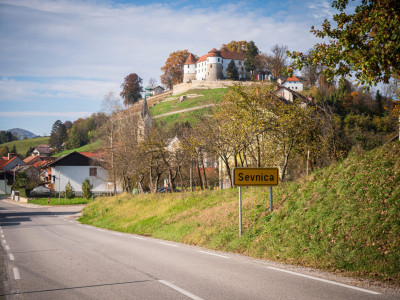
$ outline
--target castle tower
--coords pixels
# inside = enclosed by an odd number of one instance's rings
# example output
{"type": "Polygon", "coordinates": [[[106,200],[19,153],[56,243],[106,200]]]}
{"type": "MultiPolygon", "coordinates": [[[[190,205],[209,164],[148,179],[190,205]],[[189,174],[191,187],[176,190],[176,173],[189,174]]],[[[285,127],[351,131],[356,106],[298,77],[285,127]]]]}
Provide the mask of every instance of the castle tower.
{"type": "Polygon", "coordinates": [[[183,83],[191,82],[191,80],[196,80],[196,60],[193,54],[191,52],[184,64],[184,70],[183,83]]]}
{"type": "Polygon", "coordinates": [[[222,65],[223,59],[221,55],[221,54],[222,53],[214,48],[208,53],[207,58],[207,68],[205,76],[205,79],[209,81],[213,81],[221,79],[223,79],[222,65]]]}

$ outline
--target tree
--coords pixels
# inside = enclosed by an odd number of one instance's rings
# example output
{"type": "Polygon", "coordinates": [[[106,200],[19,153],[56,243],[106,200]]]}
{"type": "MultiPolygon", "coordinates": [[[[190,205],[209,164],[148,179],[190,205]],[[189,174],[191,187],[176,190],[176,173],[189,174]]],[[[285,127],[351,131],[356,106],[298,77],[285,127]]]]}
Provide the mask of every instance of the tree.
{"type": "Polygon", "coordinates": [[[9,146],[2,146],[4,147],[0,148],[0,157],[7,156],[10,151],[8,147],[9,146]]]}
{"type": "Polygon", "coordinates": [[[87,178],[83,181],[82,186],[83,197],[86,199],[90,199],[92,196],[92,190],[93,186],[90,182],[88,178],[87,178]]]}
{"type": "Polygon", "coordinates": [[[168,89],[172,89],[173,85],[180,84],[183,80],[183,70],[184,64],[190,53],[186,50],[179,50],[171,53],[166,61],[165,66],[162,67],[161,70],[164,73],[160,77],[161,83],[165,85],[168,89]]]}
{"type": "Polygon", "coordinates": [[[25,187],[28,183],[28,178],[26,173],[24,172],[18,172],[16,176],[16,178],[13,187],[14,190],[18,190],[23,187],[25,187]]]}
{"type": "Polygon", "coordinates": [[[124,105],[127,106],[131,105],[138,101],[142,98],[141,93],[143,90],[142,83],[142,79],[135,73],[131,73],[125,77],[124,82],[121,86],[123,89],[120,95],[124,100],[124,105]]]}
{"type": "MultiPolygon", "coordinates": [[[[301,72],[302,75],[306,81],[308,85],[308,87],[314,86],[316,83],[322,71],[322,67],[318,64],[315,64],[307,63],[302,67],[301,72]]],[[[311,51],[310,49],[307,55],[310,55],[311,51]]]]}
{"type": "Polygon", "coordinates": [[[68,185],[66,185],[62,196],[66,198],[66,199],[70,199],[75,197],[75,191],[70,182],[69,180],[67,184],[68,185]]]}
{"type": "Polygon", "coordinates": [[[67,136],[65,125],[59,120],[58,120],[53,124],[49,142],[50,146],[56,149],[56,151],[60,151],[62,147],[63,142],[66,140],[67,136]]]}
{"type": "Polygon", "coordinates": [[[227,44],[223,44],[220,48],[220,51],[225,51],[236,52],[245,53],[247,50],[247,45],[248,45],[247,41],[231,41],[231,42],[226,45],[227,44]]]}
{"type": "Polygon", "coordinates": [[[247,71],[253,72],[256,68],[255,63],[255,57],[259,54],[259,50],[258,48],[253,41],[251,41],[247,44],[246,59],[245,66],[247,71]]]}
{"type": "Polygon", "coordinates": [[[237,80],[239,76],[238,70],[235,64],[234,60],[231,60],[226,70],[227,75],[229,79],[233,80],[237,80]]]}
{"type": "Polygon", "coordinates": [[[350,75],[354,75],[359,84],[371,86],[381,82],[388,83],[392,77],[400,76],[400,52],[398,46],[400,42],[400,4],[398,0],[363,0],[355,9],[353,14],[344,12],[348,4],[348,0],[338,0],[332,2],[332,7],[338,9],[339,13],[333,16],[333,21],[337,24],[332,24],[326,19],[322,25],[322,30],[316,30],[313,26],[311,31],[315,36],[330,41],[326,43],[319,43],[315,45],[309,56],[299,52],[289,53],[294,62],[287,70],[292,73],[295,68],[300,69],[306,64],[319,64],[324,67],[323,73],[330,80],[337,76],[344,77],[350,75]]]}
{"type": "Polygon", "coordinates": [[[279,45],[277,44],[272,47],[272,55],[268,55],[267,65],[269,70],[274,77],[278,77],[284,73],[284,69],[286,66],[286,61],[287,57],[286,53],[288,49],[289,48],[285,45],[279,45]]]}
{"type": "Polygon", "coordinates": [[[81,142],[80,136],[77,129],[77,126],[73,126],[69,132],[67,144],[69,149],[72,149],[80,147],[82,145],[81,142]]]}
{"type": "Polygon", "coordinates": [[[17,155],[17,149],[15,144],[13,144],[13,146],[11,150],[11,154],[12,153],[16,155],[17,155]]]}

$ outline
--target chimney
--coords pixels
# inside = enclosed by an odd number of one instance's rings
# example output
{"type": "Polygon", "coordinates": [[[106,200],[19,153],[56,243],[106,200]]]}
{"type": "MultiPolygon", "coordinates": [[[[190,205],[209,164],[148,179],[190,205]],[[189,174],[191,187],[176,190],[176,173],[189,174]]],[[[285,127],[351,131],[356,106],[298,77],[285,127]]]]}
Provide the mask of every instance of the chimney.
{"type": "Polygon", "coordinates": [[[8,153],[8,160],[9,160],[16,156],[14,153],[8,153]]]}

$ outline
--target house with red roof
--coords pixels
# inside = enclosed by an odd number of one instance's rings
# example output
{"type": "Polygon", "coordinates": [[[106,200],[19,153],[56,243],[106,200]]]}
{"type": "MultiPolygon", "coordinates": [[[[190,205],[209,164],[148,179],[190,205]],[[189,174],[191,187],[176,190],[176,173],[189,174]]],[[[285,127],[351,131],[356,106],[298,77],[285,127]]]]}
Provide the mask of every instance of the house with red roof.
{"type": "Polygon", "coordinates": [[[17,166],[22,166],[26,165],[23,160],[22,161],[19,157],[12,153],[9,153],[7,157],[2,157],[4,158],[0,159],[0,170],[6,171],[10,171],[12,169],[17,166]]]}
{"type": "Polygon", "coordinates": [[[303,84],[300,80],[300,79],[293,75],[290,77],[286,78],[286,79],[281,85],[285,87],[294,91],[298,92],[303,90],[303,84]]]}
{"type": "Polygon", "coordinates": [[[223,50],[219,51],[214,48],[198,59],[191,53],[190,54],[184,64],[184,73],[183,82],[185,83],[194,80],[200,80],[213,81],[225,79],[228,77],[226,71],[230,62],[233,60],[239,73],[239,79],[244,79],[248,77],[245,68],[245,53],[233,52],[223,50]]]}

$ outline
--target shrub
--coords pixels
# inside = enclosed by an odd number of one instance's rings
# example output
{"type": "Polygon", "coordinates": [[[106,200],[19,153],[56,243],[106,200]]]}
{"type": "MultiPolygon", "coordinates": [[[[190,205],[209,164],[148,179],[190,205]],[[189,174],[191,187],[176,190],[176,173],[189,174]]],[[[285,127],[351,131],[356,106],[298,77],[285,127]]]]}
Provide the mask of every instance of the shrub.
{"type": "Polygon", "coordinates": [[[65,185],[65,190],[63,192],[63,197],[67,198],[68,199],[74,198],[75,196],[75,192],[71,184],[70,185],[70,181],[69,180],[66,186],[65,185]]]}
{"type": "Polygon", "coordinates": [[[83,181],[82,185],[83,197],[86,199],[90,199],[91,196],[92,198],[92,190],[93,186],[90,182],[88,178],[87,178],[83,181]]]}

